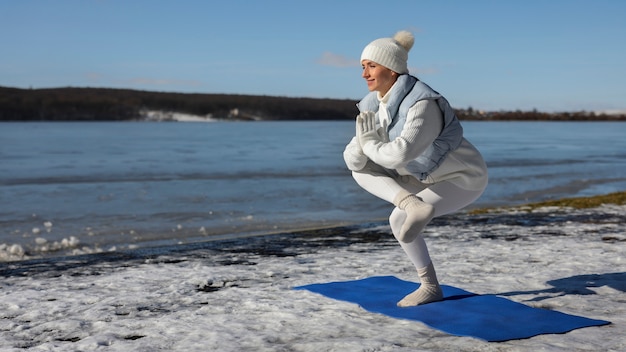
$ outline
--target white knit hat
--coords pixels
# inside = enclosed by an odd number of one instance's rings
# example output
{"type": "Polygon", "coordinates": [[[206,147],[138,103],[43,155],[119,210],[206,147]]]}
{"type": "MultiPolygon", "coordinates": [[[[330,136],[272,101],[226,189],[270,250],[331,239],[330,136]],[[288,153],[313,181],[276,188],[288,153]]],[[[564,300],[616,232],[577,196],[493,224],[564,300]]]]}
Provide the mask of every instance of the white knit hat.
{"type": "Polygon", "coordinates": [[[411,32],[405,31],[400,31],[395,34],[393,38],[384,38],[376,39],[366,46],[361,55],[361,62],[364,60],[369,60],[388,68],[393,71],[402,74],[408,73],[407,63],[408,59],[408,52],[412,47],[414,43],[414,38],[411,32]]]}

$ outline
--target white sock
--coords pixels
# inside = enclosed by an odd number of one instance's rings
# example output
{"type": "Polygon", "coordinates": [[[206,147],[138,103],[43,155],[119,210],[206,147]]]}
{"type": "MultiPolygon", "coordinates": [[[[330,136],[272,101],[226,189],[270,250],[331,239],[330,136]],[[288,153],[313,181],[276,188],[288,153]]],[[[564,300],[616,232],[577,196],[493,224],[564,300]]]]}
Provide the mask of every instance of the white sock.
{"type": "Polygon", "coordinates": [[[443,294],[437,279],[432,261],[428,266],[417,270],[421,281],[420,287],[415,291],[406,296],[396,304],[401,307],[407,307],[420,305],[443,300],[443,294]]]}
{"type": "Polygon", "coordinates": [[[402,192],[395,197],[394,204],[399,208],[404,210],[407,214],[406,219],[399,233],[398,239],[403,242],[411,242],[421,233],[423,229],[432,219],[434,215],[434,207],[430,204],[424,202],[415,195],[408,192],[402,192]]]}

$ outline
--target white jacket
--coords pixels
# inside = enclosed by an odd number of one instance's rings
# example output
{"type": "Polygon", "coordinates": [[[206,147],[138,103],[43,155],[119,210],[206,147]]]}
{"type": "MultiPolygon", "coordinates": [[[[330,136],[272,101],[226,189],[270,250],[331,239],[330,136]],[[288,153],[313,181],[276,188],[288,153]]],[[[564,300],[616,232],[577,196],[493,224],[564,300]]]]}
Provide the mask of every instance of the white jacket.
{"type": "MultiPolygon", "coordinates": [[[[379,110],[378,133],[381,138],[381,142],[374,145],[369,144],[367,150],[362,150],[355,136],[346,147],[343,154],[346,165],[350,170],[358,172],[364,168],[368,160],[388,169],[394,170],[401,175],[410,175],[417,177],[406,170],[403,166],[421,154],[438,136],[443,126],[443,117],[437,103],[432,100],[421,100],[416,103],[408,110],[407,117],[400,136],[391,141],[386,131],[391,119],[385,114],[388,95],[382,98],[379,95],[379,110]]],[[[488,180],[486,165],[480,153],[470,142],[463,138],[460,146],[449,153],[437,169],[430,173],[424,183],[431,184],[443,181],[448,181],[464,189],[471,190],[480,190],[485,188],[488,180]]]]}

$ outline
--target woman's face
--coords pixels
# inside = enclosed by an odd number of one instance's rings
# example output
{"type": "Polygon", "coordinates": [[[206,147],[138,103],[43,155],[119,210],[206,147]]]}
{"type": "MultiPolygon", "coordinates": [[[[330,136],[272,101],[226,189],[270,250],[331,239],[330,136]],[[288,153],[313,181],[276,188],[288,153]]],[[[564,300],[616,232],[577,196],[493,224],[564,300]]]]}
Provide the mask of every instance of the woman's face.
{"type": "Polygon", "coordinates": [[[362,66],[363,70],[362,77],[366,80],[369,91],[378,91],[383,96],[386,94],[396,81],[398,75],[393,71],[370,60],[362,60],[362,66]]]}

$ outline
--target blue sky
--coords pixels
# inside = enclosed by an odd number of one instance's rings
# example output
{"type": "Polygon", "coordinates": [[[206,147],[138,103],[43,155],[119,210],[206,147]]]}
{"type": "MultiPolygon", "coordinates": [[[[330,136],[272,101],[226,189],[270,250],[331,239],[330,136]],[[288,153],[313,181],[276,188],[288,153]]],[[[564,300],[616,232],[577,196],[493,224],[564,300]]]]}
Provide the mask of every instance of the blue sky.
{"type": "Polygon", "coordinates": [[[363,47],[376,38],[389,37],[401,29],[413,31],[416,41],[409,55],[409,66],[412,73],[447,97],[454,107],[490,110],[593,111],[626,109],[626,0],[579,1],[575,0],[482,0],[330,1],[226,0],[222,1],[160,0],[0,0],[0,86],[25,88],[72,87],[105,87],[177,92],[244,94],[299,97],[360,99],[367,91],[358,60],[363,47]]]}

